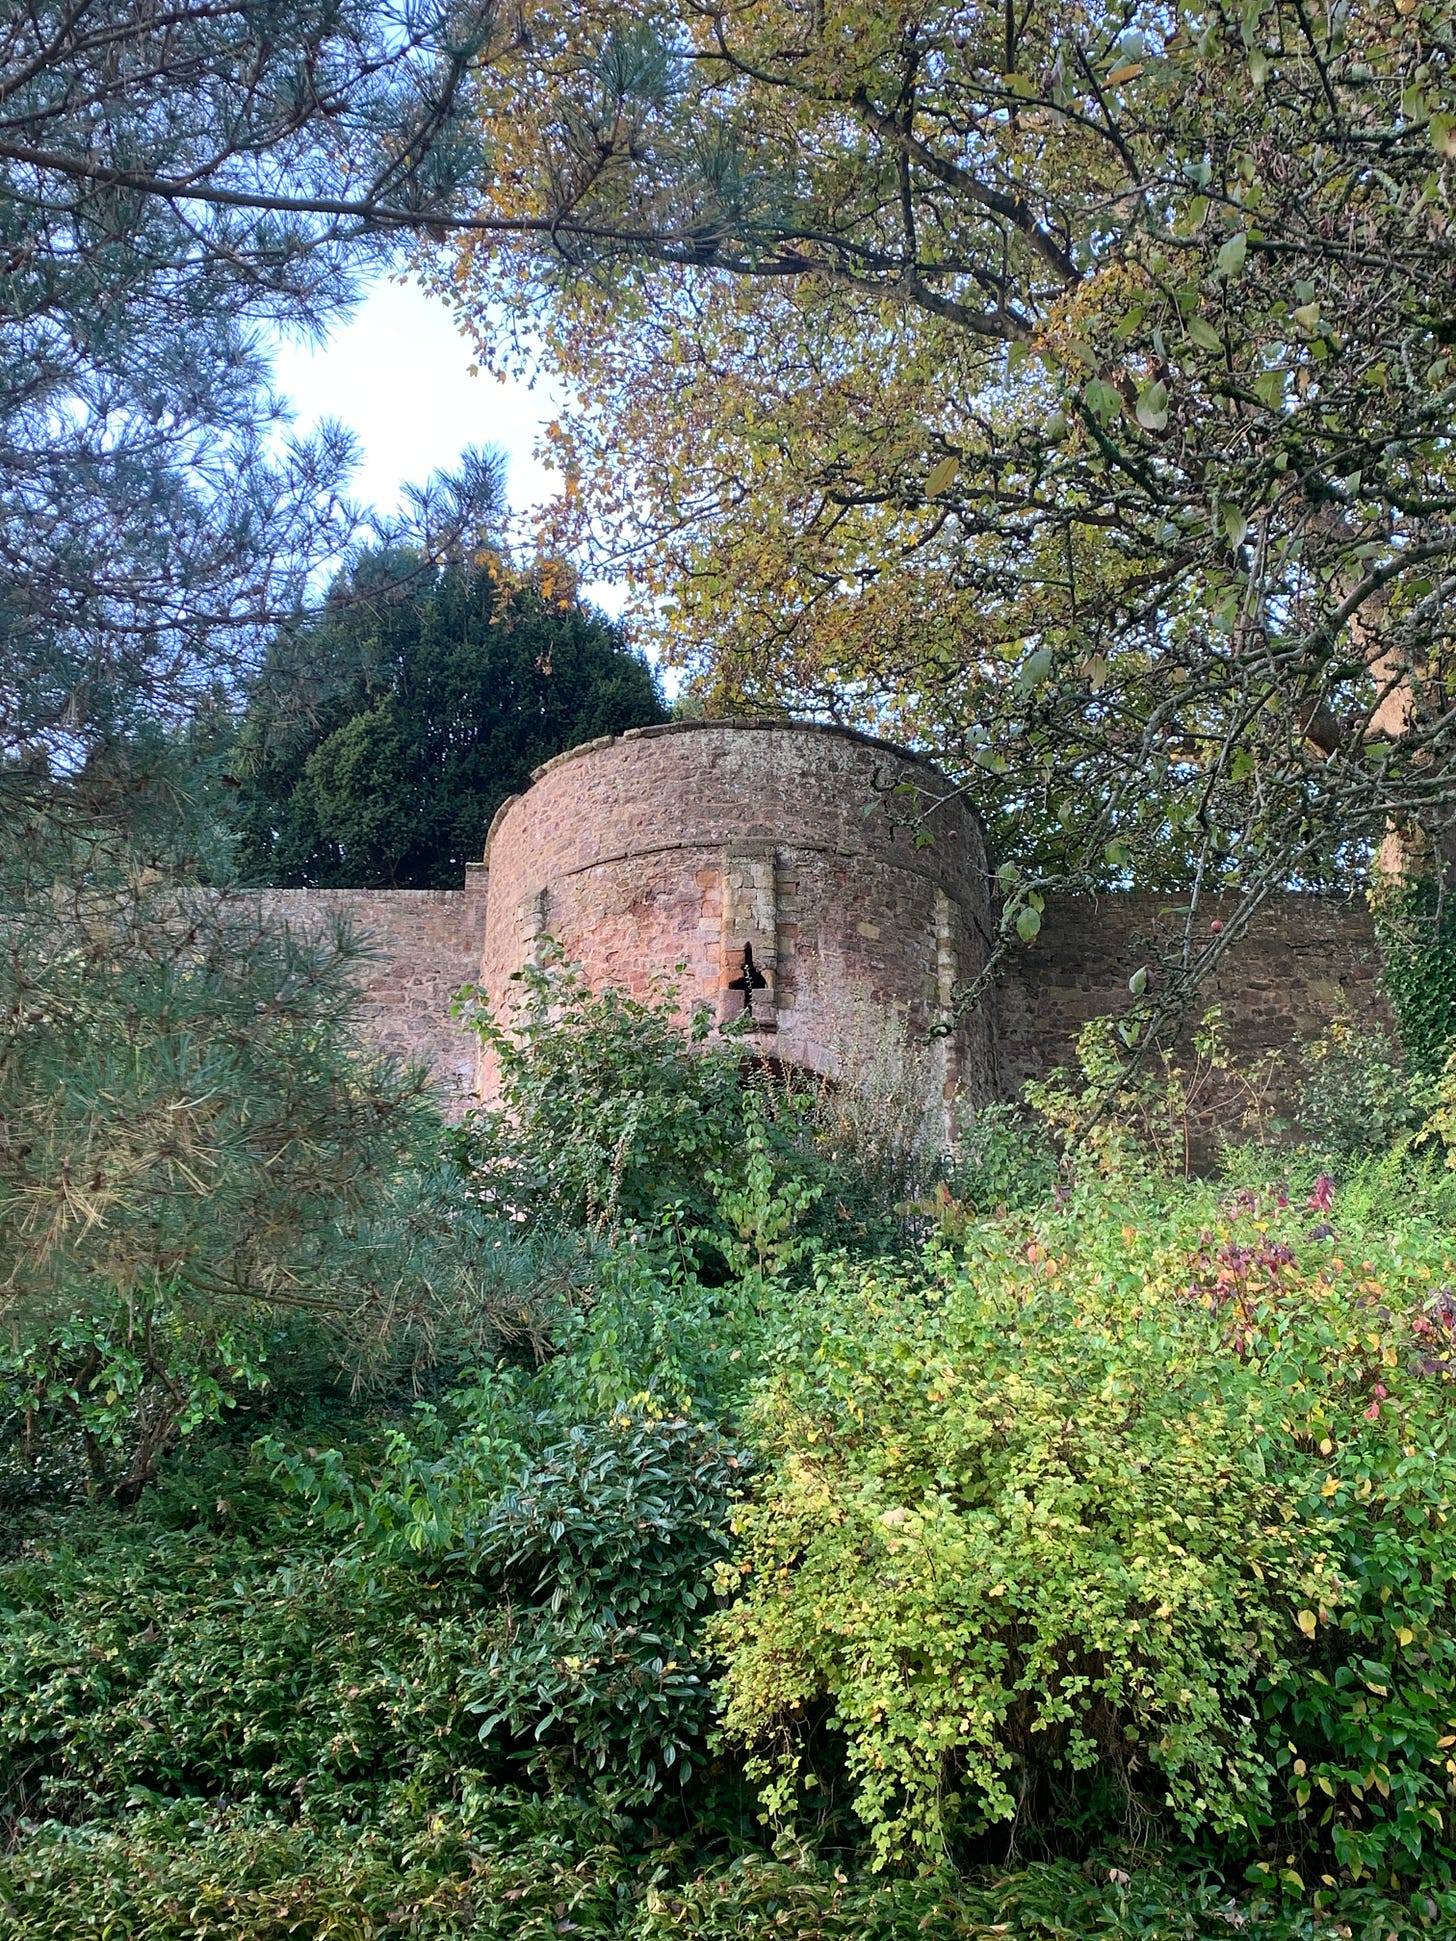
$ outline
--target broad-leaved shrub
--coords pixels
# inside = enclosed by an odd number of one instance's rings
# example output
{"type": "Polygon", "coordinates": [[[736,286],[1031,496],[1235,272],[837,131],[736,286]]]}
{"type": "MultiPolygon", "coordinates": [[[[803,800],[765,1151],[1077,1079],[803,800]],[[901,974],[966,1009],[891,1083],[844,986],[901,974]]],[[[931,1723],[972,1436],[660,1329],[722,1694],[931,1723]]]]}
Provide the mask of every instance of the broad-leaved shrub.
{"type": "Polygon", "coordinates": [[[1102,1188],[1020,1223],[975,1227],[916,1270],[828,1266],[773,1346],[751,1428],[766,1464],[756,1498],[734,1513],[740,1546],[719,1577],[737,1601],[715,1624],[728,1735],[752,1751],[772,1808],[787,1816],[843,1774],[880,1860],[946,1851],[1000,1823],[1020,1830],[1152,1817],[1254,1846],[1273,1824],[1324,1869],[1449,1865],[1456,1719],[1456,1556],[1447,1531],[1456,1473],[1450,1442],[1452,1349],[1451,1242],[1437,1224],[1384,1237],[1339,1232],[1328,1180],[1301,1207],[1283,1195],[1185,1196],[1171,1213],[1149,1194],[1122,1206],[1102,1188]]]}

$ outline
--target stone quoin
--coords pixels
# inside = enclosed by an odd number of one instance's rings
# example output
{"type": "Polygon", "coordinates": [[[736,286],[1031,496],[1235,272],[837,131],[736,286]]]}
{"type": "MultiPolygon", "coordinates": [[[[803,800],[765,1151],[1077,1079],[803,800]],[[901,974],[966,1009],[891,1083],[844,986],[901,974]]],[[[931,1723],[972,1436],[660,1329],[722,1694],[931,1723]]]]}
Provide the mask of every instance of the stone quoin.
{"type": "MultiPolygon", "coordinates": [[[[456,1102],[491,1095],[492,1073],[449,1012],[453,992],[472,982],[509,1013],[516,973],[554,942],[595,988],[614,986],[641,998],[673,982],[684,1018],[699,1004],[725,1022],[745,1006],[745,953],[754,967],[748,1042],[762,1057],[833,1074],[838,1041],[866,1011],[892,1013],[913,1033],[932,1033],[946,1090],[974,1100],[1013,1095],[1023,1081],[1068,1061],[1081,1024],[1130,1003],[1126,981],[1180,916],[1177,897],[1126,894],[1048,899],[1038,939],[1013,947],[990,988],[968,1003],[1000,925],[994,882],[975,805],[921,757],[845,728],[775,719],[666,724],[588,743],[538,768],[529,789],[503,805],[462,891],[261,891],[265,909],[305,929],[345,914],[375,949],[362,992],[364,1031],[381,1048],[427,1063],[456,1102]]],[[[1207,989],[1207,1002],[1222,1004],[1234,1054],[1248,1060],[1318,1032],[1342,1001],[1358,1018],[1387,1022],[1371,916],[1361,903],[1291,892],[1270,900],[1207,989]]]]}

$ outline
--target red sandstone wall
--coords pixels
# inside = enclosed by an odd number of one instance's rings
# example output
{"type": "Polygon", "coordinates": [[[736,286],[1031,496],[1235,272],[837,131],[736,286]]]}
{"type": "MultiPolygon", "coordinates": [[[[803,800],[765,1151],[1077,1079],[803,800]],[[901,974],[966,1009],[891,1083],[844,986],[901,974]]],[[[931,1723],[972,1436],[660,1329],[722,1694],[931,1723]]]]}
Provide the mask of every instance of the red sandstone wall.
{"type": "Polygon", "coordinates": [[[474,1080],[475,1042],[450,1020],[450,1001],[456,991],[477,977],[484,930],[484,873],[476,870],[464,891],[266,890],[258,893],[264,913],[307,933],[341,914],[376,953],[361,969],[362,1024],[367,1037],[382,1050],[432,1069],[450,1100],[469,1094],[474,1080]]]}
{"type": "MultiPolygon", "coordinates": [[[[1358,1016],[1394,1026],[1379,984],[1380,961],[1369,911],[1360,903],[1292,892],[1273,899],[1257,914],[1248,933],[1227,954],[1217,976],[1199,1000],[1200,1013],[1214,1003],[1222,1004],[1232,1046],[1243,1062],[1269,1051],[1291,1052],[1298,1040],[1319,1034],[1343,999],[1358,1016]]],[[[1049,899],[1038,939],[1013,953],[998,992],[998,1083],[1002,1093],[1013,1094],[1024,1081],[1069,1061],[1078,1031],[1090,1018],[1129,1007],[1128,978],[1151,957],[1151,940],[1173,928],[1172,899],[1143,894],[1049,899]]],[[[1206,906],[1210,921],[1220,913],[1216,899],[1206,906]]]]}
{"type": "MultiPolygon", "coordinates": [[[[595,983],[647,995],[653,974],[681,964],[684,1010],[701,1001],[726,1016],[742,1002],[723,989],[750,937],[771,981],[759,1002],[775,1028],[756,1037],[765,1054],[830,1069],[839,1001],[852,992],[907,1012],[921,1027],[936,1018],[986,961],[991,923],[982,839],[973,815],[959,802],[944,803],[929,819],[936,839],[924,849],[886,811],[881,791],[906,777],[933,791],[947,785],[905,754],[851,734],[791,725],[685,724],[591,745],[545,766],[530,792],[503,809],[489,839],[490,872],[474,867],[466,891],[260,891],[265,911],[307,929],[342,912],[378,952],[362,974],[364,1030],[384,1050],[429,1066],[455,1100],[476,1088],[475,1045],[448,1017],[452,995],[476,980],[497,1000],[549,931],[595,983]]],[[[1014,951],[993,996],[950,1042],[947,1075],[974,1097],[1014,1094],[1023,1082],[1069,1060],[1082,1024],[1131,1003],[1126,983],[1173,921],[1170,898],[1119,894],[1048,900],[1038,940],[1014,951]]],[[[1342,998],[1358,1015],[1389,1024],[1371,919],[1361,904],[1286,894],[1262,911],[1201,1002],[1223,1004],[1235,1053],[1247,1061],[1321,1031],[1342,998]]]]}
{"type": "MultiPolygon", "coordinates": [[[[504,808],[488,840],[489,897],[480,981],[493,1001],[508,1001],[511,977],[551,935],[596,987],[610,984],[644,997],[656,972],[679,972],[683,1012],[702,1002],[724,1017],[739,1006],[725,987],[742,969],[742,945],[748,940],[769,983],[755,1001],[755,1015],[770,1025],[755,1040],[767,1055],[830,1070],[845,1006],[862,997],[928,1025],[948,999],[950,983],[969,981],[984,962],[988,947],[988,894],[983,843],[974,817],[933,771],[899,751],[847,732],[780,723],[708,723],[639,730],[574,751],[541,768],[530,791],[504,808]],[[910,816],[929,806],[933,843],[917,847],[910,816]],[[907,780],[928,795],[917,804],[886,793],[907,780]]],[[[983,1014],[964,1023],[948,1045],[951,1068],[978,1092],[990,1081],[988,1018],[983,1014]]]]}

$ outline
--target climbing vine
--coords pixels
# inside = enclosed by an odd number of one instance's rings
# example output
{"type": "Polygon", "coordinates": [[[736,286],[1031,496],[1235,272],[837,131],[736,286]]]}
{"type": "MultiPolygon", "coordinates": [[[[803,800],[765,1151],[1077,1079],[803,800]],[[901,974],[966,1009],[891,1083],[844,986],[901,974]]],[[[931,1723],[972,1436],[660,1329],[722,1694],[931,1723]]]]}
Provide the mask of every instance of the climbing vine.
{"type": "Polygon", "coordinates": [[[1456,1034],[1456,914],[1432,882],[1414,883],[1392,894],[1377,912],[1377,931],[1387,959],[1383,982],[1396,1013],[1409,1068],[1413,1073],[1432,1074],[1441,1071],[1456,1034]]]}

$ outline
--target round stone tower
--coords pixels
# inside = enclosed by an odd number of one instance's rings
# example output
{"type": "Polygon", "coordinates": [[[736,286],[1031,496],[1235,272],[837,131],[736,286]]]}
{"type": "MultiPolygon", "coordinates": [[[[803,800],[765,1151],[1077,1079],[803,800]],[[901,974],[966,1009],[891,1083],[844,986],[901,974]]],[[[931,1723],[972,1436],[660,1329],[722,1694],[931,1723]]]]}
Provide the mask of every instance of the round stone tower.
{"type": "MultiPolygon", "coordinates": [[[[976,978],[990,952],[992,896],[982,832],[972,808],[933,767],[904,751],[849,730],[787,721],[726,720],[636,729],[577,748],[537,769],[530,790],[502,805],[486,841],[487,901],[480,983],[493,1006],[510,1008],[513,972],[540,960],[550,938],[595,988],[616,987],[643,998],[664,978],[676,982],[684,1017],[703,1004],[722,1022],[748,1009],[748,1041],[763,1057],[833,1075],[846,1018],[882,1010],[943,1046],[945,1088],[983,1099],[992,1091],[989,1017],[981,1006],[958,1018],[957,993],[976,978]]],[[[480,1091],[491,1097],[492,1073],[480,1071],[480,1091]]]]}

